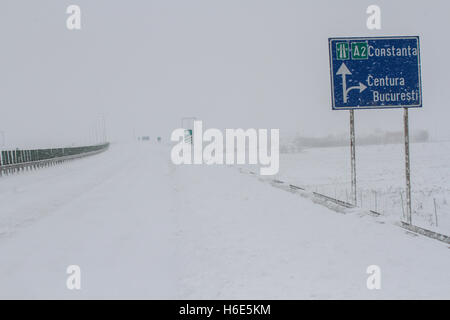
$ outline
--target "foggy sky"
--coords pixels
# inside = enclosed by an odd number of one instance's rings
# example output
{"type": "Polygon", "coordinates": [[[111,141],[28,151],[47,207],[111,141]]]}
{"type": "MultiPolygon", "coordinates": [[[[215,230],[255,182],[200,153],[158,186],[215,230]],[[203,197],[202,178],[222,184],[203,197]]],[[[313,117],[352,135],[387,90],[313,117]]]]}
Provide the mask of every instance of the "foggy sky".
{"type": "MultiPolygon", "coordinates": [[[[331,111],[328,48],[328,37],[345,36],[420,35],[424,109],[410,109],[410,130],[428,129],[433,138],[450,138],[448,94],[450,90],[450,46],[448,38],[450,5],[448,1],[377,1],[211,0],[71,0],[0,0],[0,130],[5,131],[8,146],[35,145],[42,146],[92,142],[102,116],[106,118],[109,138],[114,141],[131,139],[134,131],[139,135],[161,136],[167,140],[171,132],[178,127],[182,116],[195,116],[204,121],[205,128],[279,128],[281,136],[296,133],[320,136],[348,131],[348,111],[331,111]],[[69,31],[66,27],[66,7],[71,4],[80,5],[82,12],[82,31],[69,31]],[[366,28],[366,7],[377,3],[382,9],[382,30],[371,31],[366,28]]],[[[402,110],[356,111],[356,134],[376,130],[402,130],[402,110]]]]}

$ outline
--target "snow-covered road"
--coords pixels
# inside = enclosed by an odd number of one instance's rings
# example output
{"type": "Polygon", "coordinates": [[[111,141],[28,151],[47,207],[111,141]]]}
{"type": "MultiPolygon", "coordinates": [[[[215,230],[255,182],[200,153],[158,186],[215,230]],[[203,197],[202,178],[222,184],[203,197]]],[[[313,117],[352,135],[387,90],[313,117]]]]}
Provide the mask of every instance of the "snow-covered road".
{"type": "Polygon", "coordinates": [[[174,291],[174,267],[172,238],[174,225],[169,211],[172,191],[166,178],[168,174],[167,161],[162,159],[162,152],[116,147],[112,147],[110,152],[66,164],[62,167],[55,167],[18,176],[7,177],[0,185],[3,190],[10,190],[6,208],[6,214],[26,214],[27,219],[13,226],[5,227],[9,233],[0,239],[0,297],[53,298],[170,298],[174,291]],[[80,265],[82,290],[70,292],[66,287],[66,268],[70,265],[80,265]]]}
{"type": "Polygon", "coordinates": [[[342,215],[298,196],[272,187],[229,167],[175,166],[171,164],[167,146],[142,145],[114,146],[106,153],[56,167],[0,178],[0,298],[253,298],[450,298],[450,251],[447,245],[426,238],[413,236],[392,225],[382,223],[374,218],[356,214],[342,215]],[[379,265],[382,273],[382,290],[368,290],[366,286],[366,268],[370,265],[379,265]],[[81,291],[66,289],[67,265],[79,265],[81,269],[81,291]]]}

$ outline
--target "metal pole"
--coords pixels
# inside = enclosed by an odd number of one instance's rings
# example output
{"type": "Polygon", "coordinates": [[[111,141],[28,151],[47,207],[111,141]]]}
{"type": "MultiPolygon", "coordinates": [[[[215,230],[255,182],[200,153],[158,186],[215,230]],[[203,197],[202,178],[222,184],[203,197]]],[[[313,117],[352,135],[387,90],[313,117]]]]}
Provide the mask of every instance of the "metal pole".
{"type": "Polygon", "coordinates": [[[92,128],[93,132],[93,141],[92,145],[96,145],[97,143],[98,138],[97,127],[95,123],[94,123],[92,128]]]}
{"type": "Polygon", "coordinates": [[[409,125],[408,112],[408,108],[404,108],[404,130],[405,152],[405,166],[406,188],[406,223],[412,224],[411,207],[411,193],[410,170],[410,162],[409,139],[409,125]]]}
{"type": "Polygon", "coordinates": [[[103,143],[106,143],[107,139],[106,130],[106,119],[104,114],[102,114],[102,118],[103,134],[103,143]]]}
{"type": "Polygon", "coordinates": [[[356,207],[357,204],[356,185],[356,166],[355,145],[355,138],[354,117],[354,110],[350,110],[350,138],[351,160],[351,194],[353,203],[356,207]]]}
{"type": "Polygon", "coordinates": [[[5,135],[4,131],[0,131],[0,133],[2,137],[2,142],[1,147],[4,147],[5,145],[5,135]]]}

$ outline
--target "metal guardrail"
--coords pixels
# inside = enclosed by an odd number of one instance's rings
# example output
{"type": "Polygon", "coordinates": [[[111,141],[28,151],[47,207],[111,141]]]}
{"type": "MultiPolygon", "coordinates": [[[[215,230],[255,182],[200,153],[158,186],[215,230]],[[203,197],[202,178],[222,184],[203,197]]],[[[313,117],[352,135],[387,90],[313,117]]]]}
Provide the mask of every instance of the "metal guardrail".
{"type": "Polygon", "coordinates": [[[399,225],[400,227],[409,231],[415,233],[434,239],[438,240],[447,244],[450,244],[450,236],[444,235],[427,229],[409,224],[405,222],[401,221],[399,225]]]}
{"type": "Polygon", "coordinates": [[[22,171],[31,170],[56,165],[67,161],[81,158],[97,154],[106,151],[109,147],[109,142],[101,145],[68,148],[29,150],[22,150],[2,151],[0,160],[0,176],[4,175],[13,174],[22,171]]]}
{"type": "MultiPolygon", "coordinates": [[[[402,228],[408,231],[425,236],[429,238],[437,240],[445,243],[450,245],[450,236],[444,235],[437,232],[433,231],[420,227],[416,226],[401,221],[395,224],[402,228]]],[[[348,209],[356,208],[356,206],[348,202],[337,199],[317,192],[310,192],[313,196],[335,204],[348,209]]],[[[265,181],[271,182],[275,186],[280,187],[284,185],[289,187],[288,188],[293,191],[308,192],[305,188],[294,185],[281,180],[275,179],[265,179],[265,181]]],[[[240,172],[250,174],[256,176],[256,172],[244,170],[241,167],[240,172]]],[[[381,214],[373,210],[370,210],[369,213],[375,216],[380,216],[381,214]]]]}

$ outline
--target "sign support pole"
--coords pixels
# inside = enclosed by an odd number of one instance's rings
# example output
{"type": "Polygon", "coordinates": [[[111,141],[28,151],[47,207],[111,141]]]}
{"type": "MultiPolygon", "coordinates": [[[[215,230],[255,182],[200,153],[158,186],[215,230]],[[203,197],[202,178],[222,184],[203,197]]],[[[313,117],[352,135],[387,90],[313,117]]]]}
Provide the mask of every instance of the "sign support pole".
{"type": "Polygon", "coordinates": [[[356,179],[356,166],[355,145],[355,136],[354,117],[354,109],[350,110],[350,138],[351,160],[351,189],[352,201],[355,206],[357,205],[356,179]]]}
{"type": "Polygon", "coordinates": [[[412,225],[411,197],[411,192],[410,169],[410,162],[409,139],[409,125],[408,108],[404,108],[404,130],[405,152],[405,166],[406,188],[406,223],[412,225]]]}

